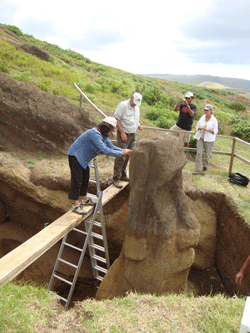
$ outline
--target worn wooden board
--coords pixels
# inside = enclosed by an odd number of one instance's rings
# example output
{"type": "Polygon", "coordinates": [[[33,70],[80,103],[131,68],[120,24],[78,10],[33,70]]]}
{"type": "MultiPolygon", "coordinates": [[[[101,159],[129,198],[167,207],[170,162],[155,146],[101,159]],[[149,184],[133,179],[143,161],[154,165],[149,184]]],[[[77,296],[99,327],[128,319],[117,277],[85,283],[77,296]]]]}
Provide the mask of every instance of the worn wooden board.
{"type": "MultiPolygon", "coordinates": [[[[35,235],[0,259],[0,285],[3,285],[14,278],[35,261],[61,239],[71,230],[78,225],[93,213],[93,207],[89,206],[86,206],[87,215],[82,216],[70,211],[66,213],[35,235]]],[[[128,185],[128,182],[121,182],[123,186],[120,190],[113,185],[112,185],[103,191],[103,201],[102,199],[103,206],[113,198],[128,185]]]]}

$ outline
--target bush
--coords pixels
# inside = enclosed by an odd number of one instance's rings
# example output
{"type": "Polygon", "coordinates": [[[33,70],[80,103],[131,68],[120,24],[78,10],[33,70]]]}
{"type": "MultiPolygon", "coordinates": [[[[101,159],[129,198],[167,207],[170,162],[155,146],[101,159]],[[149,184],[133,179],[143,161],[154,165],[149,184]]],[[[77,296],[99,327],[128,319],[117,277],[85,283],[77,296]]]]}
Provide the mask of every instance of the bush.
{"type": "Polygon", "coordinates": [[[162,128],[169,129],[173,126],[175,125],[176,121],[173,119],[169,119],[164,116],[162,116],[158,118],[156,122],[156,126],[162,128]]]}
{"type": "Polygon", "coordinates": [[[214,115],[216,118],[218,122],[219,132],[219,134],[223,135],[227,134],[226,133],[227,126],[231,118],[232,120],[233,116],[233,115],[220,111],[216,111],[214,115]]]}
{"type": "Polygon", "coordinates": [[[250,126],[246,126],[242,124],[237,124],[232,130],[230,134],[231,136],[235,136],[245,141],[250,142],[250,126]]]}
{"type": "Polygon", "coordinates": [[[246,106],[244,105],[240,102],[232,102],[229,104],[229,108],[236,111],[246,111],[246,106]]]}
{"type": "Polygon", "coordinates": [[[87,83],[84,85],[85,91],[89,93],[93,93],[97,91],[101,91],[102,89],[102,88],[98,83],[94,82],[91,82],[87,83]]]}
{"type": "MultiPolygon", "coordinates": [[[[192,148],[197,148],[197,139],[195,139],[193,135],[190,136],[189,147],[192,148]]],[[[194,155],[197,153],[193,151],[188,151],[189,154],[194,155]]]]}
{"type": "Polygon", "coordinates": [[[162,94],[161,90],[157,87],[155,86],[151,88],[149,87],[144,88],[142,92],[143,98],[143,99],[148,105],[152,106],[156,104],[156,103],[162,99],[163,92],[162,94]]]}
{"type": "Polygon", "coordinates": [[[20,37],[24,35],[23,34],[21,30],[17,27],[13,25],[6,25],[4,24],[5,27],[10,31],[14,33],[18,36],[20,37]]]}

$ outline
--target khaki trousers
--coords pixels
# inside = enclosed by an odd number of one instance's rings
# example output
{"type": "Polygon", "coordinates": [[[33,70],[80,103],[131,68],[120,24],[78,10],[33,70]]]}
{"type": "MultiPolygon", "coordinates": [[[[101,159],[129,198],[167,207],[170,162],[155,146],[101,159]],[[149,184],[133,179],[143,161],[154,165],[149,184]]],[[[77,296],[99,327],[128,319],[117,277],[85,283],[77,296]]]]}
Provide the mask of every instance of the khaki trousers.
{"type": "Polygon", "coordinates": [[[210,162],[210,158],[212,149],[214,142],[205,142],[204,139],[202,139],[200,138],[197,143],[197,150],[195,164],[195,170],[197,171],[201,171],[202,167],[202,160],[203,150],[205,150],[205,157],[203,162],[203,166],[207,171],[210,162]]]}
{"type": "MultiPolygon", "coordinates": [[[[126,169],[130,156],[128,155],[123,155],[119,157],[117,157],[115,158],[114,169],[113,179],[118,179],[118,181],[122,177],[126,176],[126,169]]],[[[127,141],[125,142],[124,143],[121,139],[121,135],[119,131],[117,131],[117,146],[123,149],[132,149],[134,145],[135,139],[135,133],[126,133],[127,137],[127,141]]]]}

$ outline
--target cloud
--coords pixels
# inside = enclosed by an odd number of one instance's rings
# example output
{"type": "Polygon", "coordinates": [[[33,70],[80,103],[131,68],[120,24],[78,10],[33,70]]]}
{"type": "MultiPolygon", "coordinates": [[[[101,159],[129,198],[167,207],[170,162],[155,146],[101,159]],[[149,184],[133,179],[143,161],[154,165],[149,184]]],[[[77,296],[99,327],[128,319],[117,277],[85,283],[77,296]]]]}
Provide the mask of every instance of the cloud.
{"type": "Polygon", "coordinates": [[[97,51],[104,50],[110,46],[118,43],[122,43],[124,40],[124,38],[120,32],[116,31],[109,31],[91,30],[93,31],[88,31],[84,33],[82,38],[80,39],[75,39],[74,37],[69,41],[68,46],[69,48],[80,49],[84,51],[90,51],[94,52],[97,51]]]}
{"type": "Polygon", "coordinates": [[[236,2],[230,2],[226,0],[216,0],[207,7],[207,11],[201,16],[196,15],[194,18],[183,19],[179,26],[185,41],[177,43],[177,51],[181,52],[187,56],[190,61],[194,62],[198,62],[234,64],[250,64],[250,49],[248,46],[250,42],[250,23],[249,19],[250,13],[250,5],[249,0],[240,0],[236,2]]]}

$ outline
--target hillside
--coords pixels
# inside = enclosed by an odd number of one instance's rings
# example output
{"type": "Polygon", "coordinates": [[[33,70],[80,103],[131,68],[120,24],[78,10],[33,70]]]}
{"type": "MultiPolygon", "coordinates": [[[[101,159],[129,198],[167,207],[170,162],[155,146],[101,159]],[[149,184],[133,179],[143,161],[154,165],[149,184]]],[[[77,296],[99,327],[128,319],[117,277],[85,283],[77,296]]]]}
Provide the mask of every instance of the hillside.
{"type": "Polygon", "coordinates": [[[195,85],[199,85],[204,82],[211,82],[220,84],[228,88],[225,88],[229,91],[236,93],[243,93],[241,94],[249,93],[250,89],[250,82],[249,80],[234,78],[226,77],[222,77],[207,75],[183,75],[163,74],[145,74],[144,76],[155,78],[158,78],[181,83],[195,85]]]}
{"type": "Polygon", "coordinates": [[[229,88],[219,83],[217,83],[210,81],[205,81],[203,82],[198,84],[197,86],[206,88],[215,89],[225,90],[229,89],[229,88]]]}

